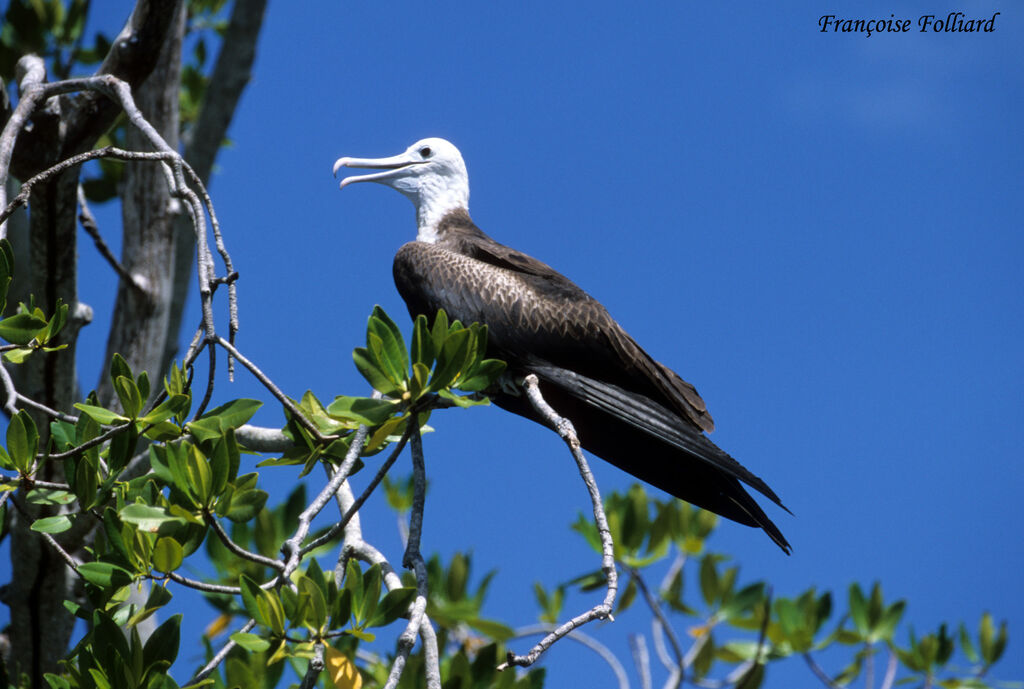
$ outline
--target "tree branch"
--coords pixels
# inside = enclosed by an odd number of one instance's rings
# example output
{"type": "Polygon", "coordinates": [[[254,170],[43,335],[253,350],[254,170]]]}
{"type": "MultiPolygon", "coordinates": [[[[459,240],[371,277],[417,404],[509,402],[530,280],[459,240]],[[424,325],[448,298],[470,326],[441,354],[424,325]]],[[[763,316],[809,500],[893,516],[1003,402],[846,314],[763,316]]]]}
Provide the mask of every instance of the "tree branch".
{"type": "MultiPolygon", "coordinates": [[[[226,657],[228,654],[237,644],[233,641],[229,640],[208,663],[195,673],[185,686],[189,686],[194,685],[209,676],[226,657]]],[[[238,633],[247,633],[257,625],[254,619],[250,619],[245,625],[238,630],[238,633]]]]}
{"type": "MultiPolygon", "coordinates": [[[[190,131],[185,134],[185,158],[193,167],[199,179],[206,185],[209,181],[212,167],[245,87],[249,81],[255,57],[255,49],[265,12],[266,0],[235,0],[210,80],[216,87],[205,90],[197,119],[190,131]]],[[[169,316],[171,332],[178,332],[189,288],[195,242],[195,236],[179,222],[176,228],[174,282],[169,316]]],[[[168,337],[163,358],[163,369],[173,359],[177,340],[168,337]]],[[[231,305],[235,304],[234,287],[228,287],[232,294],[231,305]]],[[[234,342],[233,329],[228,341],[234,342]]],[[[214,222],[215,237],[219,229],[214,222]]]]}
{"type": "Polygon", "coordinates": [[[361,425],[355,433],[348,451],[341,465],[310,505],[301,513],[298,519],[298,525],[293,535],[283,544],[281,550],[287,560],[282,571],[282,578],[286,578],[298,567],[303,551],[300,545],[309,532],[311,522],[337,493],[341,485],[345,482],[357,460],[361,456],[368,430],[365,425],[361,425]]]}
{"type": "Polygon", "coordinates": [[[802,655],[808,666],[818,679],[830,689],[842,689],[842,687],[834,682],[816,662],[809,652],[804,652],[802,655]]]}
{"type": "Polygon", "coordinates": [[[411,430],[411,450],[414,472],[414,494],[410,520],[409,538],[403,558],[403,566],[413,570],[417,586],[417,593],[409,613],[409,621],[404,631],[400,634],[397,644],[396,655],[384,689],[393,689],[397,687],[409,655],[423,624],[427,623],[425,612],[428,595],[427,567],[420,552],[420,541],[422,533],[426,486],[425,464],[423,454],[418,415],[415,411],[408,425],[411,430]]]}
{"type": "Polygon", "coordinates": [[[607,589],[604,601],[591,609],[567,621],[546,636],[524,655],[517,655],[510,651],[505,662],[498,666],[499,671],[514,665],[524,667],[532,665],[547,648],[576,628],[595,619],[612,619],[612,612],[618,586],[614,558],[614,547],[598,488],[584,456],[575,430],[570,420],[560,416],[544,399],[540,391],[537,376],[530,373],[523,382],[529,401],[551,427],[556,430],[569,447],[591,498],[595,523],[602,543],[602,569],[607,579],[607,589]]]}
{"type": "Polygon", "coordinates": [[[77,191],[77,195],[79,207],[79,221],[82,227],[93,240],[98,251],[124,283],[137,291],[140,297],[145,294],[145,289],[120,263],[106,244],[101,235],[95,218],[89,208],[83,187],[79,183],[77,191]]]}
{"type": "Polygon", "coordinates": [[[632,580],[636,582],[638,587],[642,593],[647,604],[653,615],[652,625],[655,638],[660,634],[666,635],[669,640],[675,660],[674,666],[670,666],[669,670],[678,670],[678,676],[677,683],[682,683],[685,667],[683,663],[684,655],[679,641],[665,616],[660,603],[650,590],[643,578],[635,568],[629,567],[628,571],[632,580]]]}
{"type": "Polygon", "coordinates": [[[281,561],[269,558],[259,554],[247,550],[233,541],[224,530],[217,520],[211,514],[205,514],[207,524],[212,528],[214,532],[226,547],[233,553],[242,558],[273,569],[283,573],[285,566],[281,561]]]}
{"type": "MultiPolygon", "coordinates": [[[[629,689],[630,683],[625,668],[612,651],[605,645],[593,637],[579,630],[575,630],[566,635],[567,638],[581,644],[596,653],[608,664],[615,676],[620,689],[629,689]]],[[[539,624],[516,629],[514,638],[544,634],[548,634],[555,630],[555,625],[539,624]]]]}
{"type": "MultiPolygon", "coordinates": [[[[311,551],[332,540],[343,530],[369,497],[397,459],[409,439],[411,431],[411,422],[409,427],[394,448],[386,461],[382,464],[374,478],[355,501],[343,514],[340,520],[321,536],[302,547],[300,554],[304,555],[311,551]]],[[[357,440],[365,440],[365,431],[364,437],[353,440],[353,446],[357,440]]],[[[366,427],[361,425],[359,431],[364,431],[366,427]]],[[[348,470],[344,473],[347,477],[348,470]]]]}
{"type": "MultiPolygon", "coordinates": [[[[372,564],[380,564],[384,577],[384,581],[389,590],[402,587],[402,581],[386,558],[374,547],[363,539],[358,512],[353,512],[353,516],[345,526],[345,546],[335,568],[335,581],[340,586],[345,560],[351,555],[372,564]]],[[[427,689],[441,689],[439,653],[436,634],[429,618],[424,611],[418,628],[418,632],[423,642],[426,674],[427,689]]],[[[352,511],[354,500],[349,483],[341,484],[336,497],[340,511],[347,514],[352,511]]],[[[415,608],[419,600],[419,593],[412,607],[415,608]]]]}

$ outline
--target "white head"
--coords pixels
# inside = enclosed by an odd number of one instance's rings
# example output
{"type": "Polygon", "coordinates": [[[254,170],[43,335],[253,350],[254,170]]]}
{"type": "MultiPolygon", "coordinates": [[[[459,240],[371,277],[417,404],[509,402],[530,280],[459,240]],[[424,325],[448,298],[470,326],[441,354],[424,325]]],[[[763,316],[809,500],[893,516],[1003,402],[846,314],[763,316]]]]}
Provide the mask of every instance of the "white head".
{"type": "Polygon", "coordinates": [[[417,210],[418,240],[433,243],[437,238],[437,225],[448,212],[461,208],[468,210],[469,188],[466,166],[458,149],[448,141],[438,138],[426,138],[415,143],[403,153],[389,158],[367,159],[344,157],[337,160],[333,167],[334,175],[341,167],[379,169],[385,171],[371,174],[346,177],[340,183],[339,189],[356,182],[375,182],[385,184],[399,191],[412,201],[417,210]]]}

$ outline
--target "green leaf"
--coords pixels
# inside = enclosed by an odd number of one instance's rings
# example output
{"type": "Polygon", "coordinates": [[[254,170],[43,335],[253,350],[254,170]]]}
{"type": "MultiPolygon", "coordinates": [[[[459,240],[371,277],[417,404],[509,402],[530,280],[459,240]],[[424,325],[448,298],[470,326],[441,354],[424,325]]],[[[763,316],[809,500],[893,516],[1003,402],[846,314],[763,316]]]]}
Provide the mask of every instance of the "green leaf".
{"type": "Polygon", "coordinates": [[[850,615],[857,631],[862,637],[866,637],[869,632],[868,609],[868,604],[859,585],[855,583],[851,585],[849,592],[849,601],[850,615]]]}
{"type": "Polygon", "coordinates": [[[27,345],[33,340],[38,332],[47,326],[47,322],[34,314],[26,313],[18,313],[0,321],[0,337],[13,344],[22,345],[27,345]]]}
{"type": "Polygon", "coordinates": [[[479,392],[485,390],[495,382],[504,371],[507,366],[505,362],[497,359],[485,359],[472,369],[465,379],[458,381],[458,389],[470,392],[479,392]]]}
{"type": "Polygon", "coordinates": [[[71,528],[72,523],[68,515],[58,515],[35,520],[30,527],[33,531],[50,534],[63,532],[71,528]]]}
{"type": "Polygon", "coordinates": [[[301,576],[298,582],[299,596],[308,601],[308,606],[301,622],[305,623],[313,632],[323,629],[327,622],[327,606],[324,593],[318,585],[308,576],[301,576]]]}
{"type": "Polygon", "coordinates": [[[109,473],[116,475],[124,469],[135,454],[138,442],[138,432],[134,424],[130,424],[111,438],[107,460],[109,473]]]}
{"type": "Polygon", "coordinates": [[[435,357],[435,352],[432,339],[426,317],[422,314],[417,316],[414,325],[411,349],[412,360],[414,364],[418,363],[424,365],[428,371],[433,365],[435,357]]]}
{"type": "Polygon", "coordinates": [[[469,626],[488,637],[497,641],[505,641],[515,636],[515,631],[506,625],[497,621],[481,618],[474,618],[465,621],[469,626]]]}
{"type": "Polygon", "coordinates": [[[50,673],[45,673],[44,678],[50,686],[50,689],[71,689],[71,685],[67,679],[63,677],[50,673]]]}
{"type": "MultiPolygon", "coordinates": [[[[71,504],[77,497],[72,493],[64,490],[48,488],[34,488],[26,495],[26,499],[33,504],[53,506],[71,504]]],[[[13,484],[11,490],[17,489],[17,484],[13,484]]]]}
{"type": "Polygon", "coordinates": [[[5,351],[3,355],[4,360],[14,364],[21,364],[36,350],[26,347],[13,350],[5,351]]]}
{"type": "Polygon", "coordinates": [[[365,619],[362,616],[364,596],[363,576],[361,568],[354,558],[350,558],[346,565],[346,572],[344,580],[344,590],[350,594],[350,601],[351,615],[354,616],[354,621],[356,625],[361,625],[365,619]]]}
{"type": "Polygon", "coordinates": [[[260,608],[259,601],[263,593],[258,584],[244,574],[242,574],[239,581],[243,606],[247,613],[259,624],[264,626],[268,626],[266,617],[262,609],[260,608]]]}
{"type": "Polygon", "coordinates": [[[230,428],[235,429],[247,423],[263,403],[257,400],[241,398],[224,404],[208,412],[196,421],[186,424],[186,428],[200,441],[214,440],[230,428]]]}
{"type": "Polygon", "coordinates": [[[352,598],[351,591],[347,588],[338,592],[330,611],[330,628],[337,629],[346,626],[351,616],[352,604],[352,598]]]}
{"type": "MultiPolygon", "coordinates": [[[[227,440],[227,436],[222,436],[215,444],[208,458],[211,471],[211,495],[217,496],[222,494],[226,488],[231,470],[231,460],[227,440]]],[[[229,429],[228,433],[234,433],[229,429]]]]}
{"type": "Polygon", "coordinates": [[[122,415],[99,406],[81,403],[75,403],[74,406],[96,422],[103,425],[118,425],[130,421],[130,419],[122,415]]]}
{"type": "Polygon", "coordinates": [[[327,413],[332,416],[354,421],[371,426],[376,426],[382,423],[399,410],[398,404],[393,400],[362,397],[349,397],[339,396],[327,407],[327,413]]]}
{"type": "Polygon", "coordinates": [[[184,445],[184,466],[189,487],[201,506],[209,506],[215,496],[213,492],[213,473],[209,462],[201,453],[199,449],[192,445],[184,445]]]}
{"type": "Polygon", "coordinates": [[[124,358],[120,353],[116,353],[112,356],[109,374],[112,385],[117,377],[122,376],[130,379],[134,379],[134,374],[124,358]]]}
{"type": "Polygon", "coordinates": [[[267,650],[272,646],[270,642],[255,634],[244,632],[237,632],[230,635],[230,639],[246,650],[259,653],[267,650]]]}
{"type": "Polygon", "coordinates": [[[190,404],[191,400],[190,396],[182,394],[171,394],[161,403],[144,416],[139,420],[147,424],[156,424],[167,420],[182,411],[187,410],[190,404]]]}
{"type": "Polygon", "coordinates": [[[761,663],[755,663],[746,670],[735,685],[735,689],[757,689],[762,685],[765,674],[765,666],[761,663]]]}
{"type": "Polygon", "coordinates": [[[172,600],[172,594],[163,586],[151,586],[149,594],[145,603],[142,608],[130,618],[126,624],[129,627],[134,626],[153,615],[157,611],[172,600]]]}
{"type": "Polygon", "coordinates": [[[475,406],[490,406],[490,399],[486,397],[464,396],[458,395],[446,389],[441,389],[436,393],[441,397],[450,401],[460,408],[467,408],[475,406]]]}
{"type": "Polygon", "coordinates": [[[375,641],[376,637],[373,633],[366,632],[359,628],[354,628],[347,630],[347,633],[366,643],[371,643],[375,641]]]}
{"type": "MultiPolygon", "coordinates": [[[[45,330],[37,335],[37,339],[44,344],[50,342],[63,328],[66,323],[68,310],[68,304],[63,304],[59,298],[53,315],[48,321],[45,330]]],[[[54,349],[61,349],[67,345],[62,345],[54,349]]]]}
{"type": "Polygon", "coordinates": [[[702,596],[707,605],[711,606],[718,597],[719,589],[719,582],[718,575],[715,563],[715,558],[710,555],[707,555],[701,559],[699,576],[699,580],[702,596]]]}
{"type": "Polygon", "coordinates": [[[85,580],[97,586],[104,588],[115,588],[127,585],[132,581],[132,574],[120,566],[105,562],[88,562],[78,565],[78,571],[85,580]]]}
{"type": "Polygon", "coordinates": [[[236,523],[250,522],[264,506],[268,498],[268,492],[258,489],[244,489],[233,493],[230,500],[230,504],[223,516],[236,523]]]}
{"type": "Polygon", "coordinates": [[[453,384],[466,365],[472,341],[472,333],[468,330],[461,330],[453,333],[446,338],[437,356],[437,363],[430,381],[429,390],[434,392],[453,384]]]}
{"type": "Polygon", "coordinates": [[[150,636],[146,641],[143,650],[143,666],[147,669],[153,668],[156,664],[162,661],[170,665],[177,659],[180,640],[180,627],[182,618],[182,614],[175,614],[162,623],[150,636]]]}
{"type": "Polygon", "coordinates": [[[437,312],[431,331],[431,336],[435,358],[441,350],[450,330],[449,320],[445,311],[442,309],[437,312]]]}
{"type": "Polygon", "coordinates": [[[11,462],[18,471],[23,474],[30,474],[38,448],[39,438],[35,423],[30,415],[24,410],[19,410],[17,414],[10,419],[6,435],[7,443],[7,448],[11,462]]]}
{"type": "Polygon", "coordinates": [[[379,306],[375,306],[373,313],[368,321],[367,336],[367,348],[378,354],[379,364],[390,380],[400,386],[403,381],[407,379],[409,367],[408,354],[403,337],[398,327],[379,306]],[[380,348],[376,349],[378,340],[380,348]]]}
{"type": "Polygon", "coordinates": [[[153,567],[158,571],[166,573],[176,570],[182,564],[184,557],[184,550],[181,544],[172,538],[168,537],[162,537],[157,539],[151,555],[153,567]]]}
{"type": "Polygon", "coordinates": [[[151,533],[157,533],[167,526],[175,527],[184,526],[185,521],[179,517],[171,515],[166,508],[143,504],[129,504],[119,510],[118,515],[122,521],[133,524],[141,531],[151,533]]]}
{"type": "Polygon", "coordinates": [[[135,382],[142,401],[144,402],[148,399],[151,388],[148,372],[142,371],[137,377],[135,382]]]}
{"type": "Polygon", "coordinates": [[[367,627],[380,627],[388,625],[406,613],[416,596],[417,591],[415,587],[404,587],[390,590],[381,601],[376,611],[366,624],[367,627]]]}
{"type": "Polygon", "coordinates": [[[356,615],[364,620],[372,619],[377,609],[380,599],[382,584],[382,573],[381,566],[375,563],[367,571],[363,573],[363,604],[362,615],[356,615]]]}
{"type": "Polygon", "coordinates": [[[243,605],[250,616],[260,624],[268,628],[278,637],[283,636],[285,628],[284,624],[285,618],[284,609],[280,599],[277,594],[262,589],[252,580],[244,574],[240,576],[240,585],[242,592],[243,605]]]}
{"type": "Polygon", "coordinates": [[[385,395],[393,395],[400,390],[389,378],[376,362],[372,353],[364,348],[355,348],[353,352],[353,359],[357,368],[370,385],[374,389],[385,395]]]}

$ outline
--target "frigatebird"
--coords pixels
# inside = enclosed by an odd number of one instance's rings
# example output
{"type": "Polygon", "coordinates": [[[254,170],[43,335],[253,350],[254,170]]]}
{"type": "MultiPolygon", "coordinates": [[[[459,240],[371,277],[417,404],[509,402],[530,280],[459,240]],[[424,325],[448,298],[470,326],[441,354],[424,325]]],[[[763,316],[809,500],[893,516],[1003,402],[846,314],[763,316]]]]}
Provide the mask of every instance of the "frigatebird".
{"type": "MultiPolygon", "coordinates": [[[[475,225],[468,212],[469,189],[467,168],[457,147],[442,138],[426,138],[393,157],[374,159],[343,157],[334,162],[334,174],[342,167],[380,170],[374,173],[343,178],[340,188],[356,182],[376,182],[390,186],[409,198],[416,208],[418,235],[399,249],[393,263],[394,281],[413,318],[422,313],[431,319],[439,309],[464,323],[480,322],[488,326],[488,356],[507,362],[506,380],[520,381],[530,373],[537,375],[544,398],[558,413],[572,421],[584,448],[638,478],[681,499],[740,523],[761,528],[788,554],[789,542],[740,483],[747,484],[786,510],[770,487],[706,437],[715,425],[696,389],[641,348],[597,301],[576,284],[541,261],[493,240],[475,225]]],[[[497,406],[540,423],[544,420],[515,385],[503,385],[488,393],[497,406]]]]}

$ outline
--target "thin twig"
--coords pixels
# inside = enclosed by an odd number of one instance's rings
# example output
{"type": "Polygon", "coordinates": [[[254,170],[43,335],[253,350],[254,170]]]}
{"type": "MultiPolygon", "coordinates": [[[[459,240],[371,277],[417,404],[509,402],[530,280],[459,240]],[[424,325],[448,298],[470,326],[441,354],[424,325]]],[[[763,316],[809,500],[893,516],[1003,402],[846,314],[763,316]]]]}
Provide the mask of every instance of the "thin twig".
{"type": "Polygon", "coordinates": [[[299,565],[303,552],[300,545],[309,533],[311,522],[335,496],[340,486],[347,478],[362,452],[368,429],[365,425],[361,425],[356,431],[342,464],[319,494],[299,516],[298,525],[292,537],[285,541],[281,548],[286,560],[285,566],[282,570],[282,578],[288,577],[299,565]]]}
{"type": "Polygon", "coordinates": [[[113,426],[97,437],[85,442],[78,446],[64,452],[50,454],[42,453],[37,454],[37,459],[60,460],[75,456],[93,447],[100,445],[119,433],[123,432],[132,426],[134,422],[130,420],[123,424],[113,426]]]}
{"type": "MultiPolygon", "coordinates": [[[[605,645],[593,637],[579,630],[575,630],[566,635],[567,638],[581,644],[596,653],[608,664],[615,676],[620,689],[628,689],[630,685],[626,670],[615,654],[605,645]]],[[[514,638],[544,634],[548,634],[556,628],[552,625],[540,624],[520,628],[515,630],[514,638]]]]}
{"type": "Polygon", "coordinates": [[[300,685],[300,689],[312,689],[316,686],[316,682],[325,666],[324,655],[325,657],[325,645],[321,640],[314,643],[314,655],[308,664],[307,670],[300,685]]]}
{"type": "Polygon", "coordinates": [[[880,689],[891,689],[895,681],[898,664],[898,657],[894,651],[890,648],[886,672],[881,685],[880,689]]]}
{"type": "Polygon", "coordinates": [[[428,595],[427,572],[426,564],[420,552],[420,540],[422,533],[426,486],[425,464],[423,454],[418,414],[414,412],[409,424],[411,431],[411,451],[414,473],[414,491],[413,504],[410,517],[410,533],[403,560],[403,566],[413,570],[416,581],[417,593],[409,613],[409,622],[399,637],[396,647],[396,654],[384,689],[395,689],[399,683],[409,655],[422,626],[425,622],[425,612],[428,595]]]}
{"type": "MultiPolygon", "coordinates": [[[[351,507],[344,513],[339,521],[330,527],[330,529],[319,537],[306,544],[299,552],[302,556],[330,541],[343,531],[351,518],[355,515],[369,497],[397,459],[409,439],[412,428],[408,428],[390,454],[386,461],[382,464],[374,478],[355,501],[351,507]]],[[[363,431],[363,438],[356,437],[353,441],[353,447],[359,440],[359,447],[361,447],[366,435],[365,426],[360,426],[359,430],[363,431]]]]}
{"type": "MultiPolygon", "coordinates": [[[[403,583],[388,560],[373,546],[363,539],[358,512],[354,512],[345,529],[345,545],[335,569],[335,581],[340,585],[345,562],[351,555],[372,564],[380,564],[383,573],[385,585],[391,590],[402,587],[403,583]]],[[[441,689],[440,664],[437,637],[428,616],[424,611],[419,628],[419,632],[423,645],[427,689],[441,689]]],[[[340,487],[336,496],[339,508],[344,513],[350,512],[354,501],[349,482],[345,482],[340,487]]],[[[410,608],[410,617],[418,602],[418,596],[410,608]]]]}
{"type": "Polygon", "coordinates": [[[98,225],[88,205],[83,186],[79,184],[77,190],[77,198],[79,206],[79,221],[82,227],[93,240],[97,250],[124,282],[140,296],[148,298],[148,294],[144,288],[135,278],[118,260],[103,239],[99,231],[98,225]]]}
{"type": "Polygon", "coordinates": [[[821,682],[831,689],[842,689],[841,686],[835,683],[816,662],[809,652],[804,652],[802,655],[810,669],[821,682]]]}
{"type": "Polygon", "coordinates": [[[241,587],[228,586],[208,583],[188,578],[173,572],[166,572],[166,578],[179,584],[198,590],[210,593],[214,593],[232,595],[241,595],[241,587]]]}
{"type": "Polygon", "coordinates": [[[285,565],[280,561],[247,550],[233,541],[213,515],[206,514],[206,522],[210,526],[221,541],[232,553],[242,558],[274,569],[283,573],[285,565]]]}
{"type": "Polygon", "coordinates": [[[71,490],[67,484],[55,482],[44,481],[29,477],[24,478],[0,476],[0,482],[15,481],[21,481],[22,484],[32,488],[41,488],[67,491],[71,490]]]}
{"type": "Polygon", "coordinates": [[[193,421],[199,419],[205,411],[213,395],[216,369],[216,350],[212,343],[208,343],[204,346],[208,349],[209,358],[207,386],[203,397],[193,417],[193,421]]]}
{"type": "Polygon", "coordinates": [[[685,668],[683,662],[684,654],[680,643],[665,615],[660,603],[650,590],[643,578],[635,568],[628,567],[627,570],[631,578],[637,585],[643,595],[647,604],[654,616],[655,631],[660,634],[664,634],[668,639],[675,657],[675,666],[679,671],[679,681],[682,681],[685,668]]]}
{"type": "Polygon", "coordinates": [[[652,683],[650,663],[650,656],[648,651],[645,637],[641,634],[629,634],[629,643],[635,666],[640,679],[641,689],[652,689],[652,683]]]}
{"type": "MultiPolygon", "coordinates": [[[[195,673],[191,679],[187,682],[186,686],[194,685],[209,676],[226,657],[228,654],[236,645],[234,641],[229,640],[221,649],[205,666],[195,673]]],[[[238,633],[247,633],[257,625],[254,619],[250,619],[242,628],[240,628],[238,633]]]]}
{"type": "MultiPolygon", "coordinates": [[[[652,635],[657,655],[664,667],[670,671],[670,679],[664,684],[665,689],[674,689],[682,679],[679,663],[670,657],[666,644],[666,629],[671,627],[659,620],[657,616],[651,616],[652,635]],[[678,675],[674,682],[673,675],[678,675]]],[[[676,576],[680,575],[686,561],[686,556],[684,552],[677,550],[676,556],[662,580],[658,590],[663,594],[668,590],[676,576]]]]}
{"type": "Polygon", "coordinates": [[[874,652],[870,644],[865,643],[864,647],[865,653],[865,685],[866,689],[874,689],[874,652]]]}
{"type": "Polygon", "coordinates": [[[16,404],[20,396],[10,375],[5,366],[0,361],[0,381],[2,381],[4,398],[3,410],[9,418],[17,414],[17,408],[16,404]]]}
{"type": "Polygon", "coordinates": [[[497,667],[501,671],[512,665],[527,667],[533,664],[547,648],[576,628],[595,619],[612,619],[612,612],[618,586],[614,557],[614,547],[599,491],[589,466],[582,453],[579,440],[571,421],[561,416],[546,402],[541,393],[536,375],[530,374],[524,379],[523,384],[529,401],[551,427],[556,430],[569,447],[576,462],[579,472],[585,483],[592,502],[594,520],[602,543],[602,570],[607,580],[607,588],[604,600],[589,610],[567,621],[546,636],[524,655],[518,655],[510,651],[507,655],[506,662],[497,667]]]}
{"type": "Polygon", "coordinates": [[[319,430],[283,392],[252,362],[246,358],[229,342],[220,336],[216,336],[212,339],[223,347],[236,359],[252,373],[269,392],[282,403],[295,418],[318,442],[323,443],[333,440],[334,436],[324,436],[319,430]]]}
{"type": "Polygon", "coordinates": [[[79,417],[64,413],[60,411],[52,409],[17,392],[17,399],[19,403],[25,406],[31,407],[48,415],[63,421],[73,424],[77,424],[79,417]]]}

